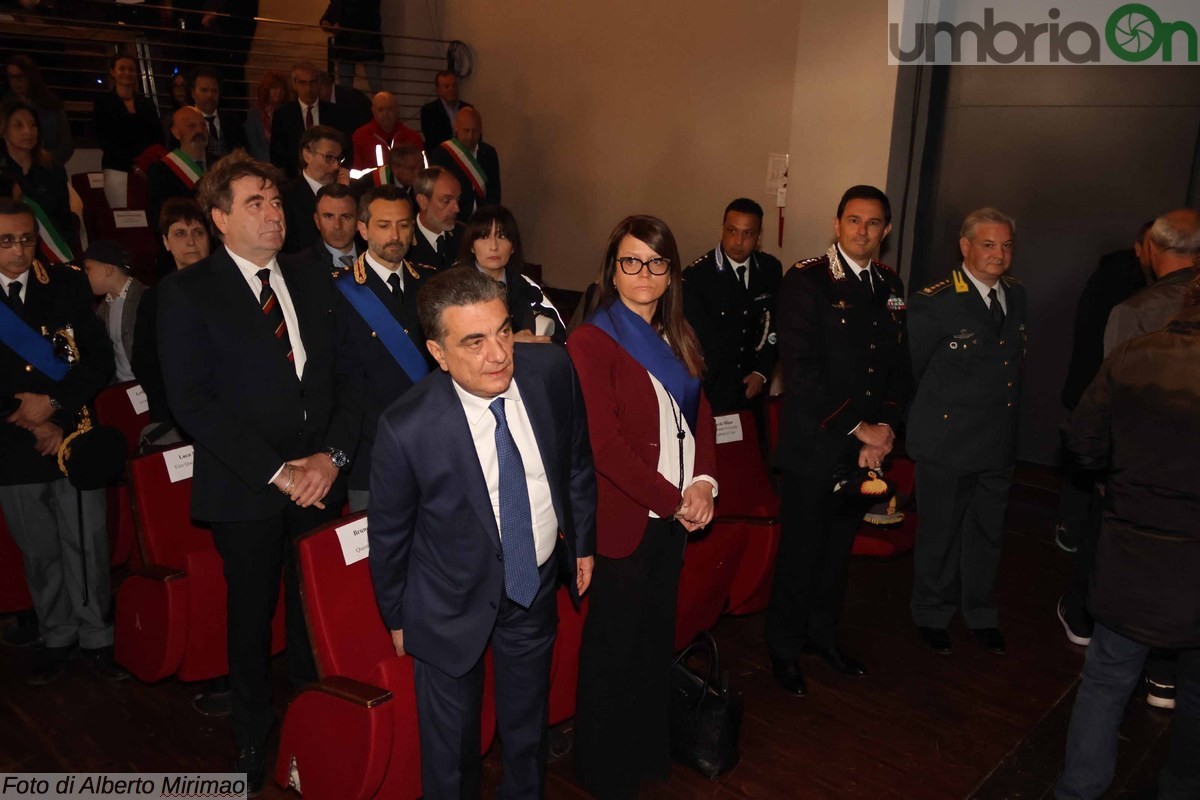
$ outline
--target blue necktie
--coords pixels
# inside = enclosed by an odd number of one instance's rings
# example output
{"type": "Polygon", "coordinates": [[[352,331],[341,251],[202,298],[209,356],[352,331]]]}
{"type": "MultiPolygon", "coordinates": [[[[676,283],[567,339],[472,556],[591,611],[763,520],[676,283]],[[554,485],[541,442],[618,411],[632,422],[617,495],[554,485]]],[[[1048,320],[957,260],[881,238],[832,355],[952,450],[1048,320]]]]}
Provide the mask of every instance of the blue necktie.
{"type": "Polygon", "coordinates": [[[523,461],[507,424],[503,397],[497,397],[488,407],[496,419],[495,442],[498,457],[500,521],[506,595],[515,603],[524,608],[530,607],[537,593],[540,583],[533,535],[531,507],[523,461]]]}

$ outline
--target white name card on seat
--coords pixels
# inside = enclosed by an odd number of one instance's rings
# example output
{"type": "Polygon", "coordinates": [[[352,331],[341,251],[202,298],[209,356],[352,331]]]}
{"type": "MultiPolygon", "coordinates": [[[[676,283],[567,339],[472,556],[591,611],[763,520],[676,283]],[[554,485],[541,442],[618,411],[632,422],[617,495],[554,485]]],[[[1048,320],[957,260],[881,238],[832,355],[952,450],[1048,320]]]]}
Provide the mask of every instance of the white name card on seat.
{"type": "Polygon", "coordinates": [[[163,457],[171,483],[192,479],[193,474],[194,448],[191,444],[187,446],[164,452],[163,457]]]}
{"type": "Polygon", "coordinates": [[[119,210],[113,211],[115,227],[119,229],[124,228],[143,228],[148,227],[146,214],[145,210],[119,210]]]}
{"type": "Polygon", "coordinates": [[[103,189],[104,183],[104,176],[102,172],[92,172],[87,173],[89,185],[89,188],[94,189],[103,189]]]}
{"type": "Polygon", "coordinates": [[[743,440],[743,433],[740,416],[736,414],[720,416],[715,417],[716,429],[716,443],[720,444],[741,441],[743,440]]]}
{"type": "Polygon", "coordinates": [[[339,539],[343,554],[345,563],[348,566],[365,558],[369,555],[369,544],[367,535],[368,525],[368,518],[364,517],[359,520],[337,527],[335,531],[339,539]]]}
{"type": "Polygon", "coordinates": [[[147,414],[149,410],[148,400],[144,390],[139,383],[127,389],[127,393],[134,411],[137,415],[147,414]]]}

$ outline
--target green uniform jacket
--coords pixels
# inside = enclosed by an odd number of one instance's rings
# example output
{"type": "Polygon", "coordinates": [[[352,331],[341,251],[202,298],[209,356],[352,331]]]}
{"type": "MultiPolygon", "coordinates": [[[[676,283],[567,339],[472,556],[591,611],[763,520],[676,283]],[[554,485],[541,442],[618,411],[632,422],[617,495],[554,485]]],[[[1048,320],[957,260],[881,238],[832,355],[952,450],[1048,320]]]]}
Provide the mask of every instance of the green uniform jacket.
{"type": "Polygon", "coordinates": [[[950,277],[912,294],[908,306],[908,336],[916,390],[908,420],[906,450],[917,461],[969,472],[1001,468],[1014,463],[1021,373],[1027,341],[1027,306],[1025,290],[1013,277],[1002,276],[1007,308],[1003,329],[997,335],[985,300],[962,270],[954,270],[950,277]]]}

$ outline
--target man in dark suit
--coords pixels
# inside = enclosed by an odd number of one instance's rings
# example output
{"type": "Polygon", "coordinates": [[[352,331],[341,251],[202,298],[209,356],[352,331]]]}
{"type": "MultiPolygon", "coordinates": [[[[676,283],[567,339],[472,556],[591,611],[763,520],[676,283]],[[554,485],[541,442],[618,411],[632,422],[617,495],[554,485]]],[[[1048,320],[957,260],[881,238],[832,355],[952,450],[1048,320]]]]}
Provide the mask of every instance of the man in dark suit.
{"type": "Polygon", "coordinates": [[[441,166],[452,172],[458,180],[461,188],[460,213],[463,220],[469,220],[477,205],[497,205],[501,203],[501,183],[499,159],[495,148],[482,141],[482,121],[478,111],[473,108],[464,108],[458,112],[455,124],[455,136],[428,151],[427,155],[431,166],[441,166]]]}
{"type": "Polygon", "coordinates": [[[461,190],[459,182],[450,171],[439,167],[431,167],[419,173],[414,188],[418,209],[415,242],[410,254],[410,260],[439,269],[447,269],[455,264],[463,235],[463,227],[458,221],[461,190]]]}
{"type": "Polygon", "coordinates": [[[291,73],[291,85],[298,98],[281,106],[273,115],[270,148],[271,162],[290,178],[297,177],[299,170],[297,155],[300,149],[300,138],[304,131],[316,125],[325,125],[342,132],[348,142],[354,131],[347,123],[344,111],[333,103],[319,99],[320,69],[308,62],[301,62],[294,66],[291,73]]]}
{"type": "Polygon", "coordinates": [[[113,356],[108,336],[92,309],[92,296],[83,273],[62,263],[46,267],[34,260],[38,233],[33,211],[19,200],[0,198],[0,348],[0,395],[5,405],[0,430],[0,504],[9,530],[22,555],[24,570],[44,645],[28,684],[45,685],[60,677],[77,646],[105,676],[115,679],[129,676],[112,662],[113,627],[108,618],[111,601],[104,489],[78,492],[60,472],[57,455],[64,437],[74,432],[80,412],[108,382],[113,372],[113,356]],[[78,357],[69,367],[50,339],[72,329],[78,357]]]}
{"type": "Polygon", "coordinates": [[[160,161],[151,164],[147,170],[147,217],[151,229],[159,233],[159,218],[163,204],[172,197],[195,197],[197,182],[204,173],[208,164],[206,151],[209,140],[209,134],[202,114],[194,107],[184,107],[175,111],[172,117],[171,135],[180,144],[160,161]]]}
{"type": "Polygon", "coordinates": [[[776,299],[782,277],[781,262],[768,254],[756,251],[762,230],[763,210],[759,204],[747,198],[739,198],[730,203],[725,210],[720,245],[697,260],[683,273],[685,315],[696,333],[705,356],[705,393],[716,414],[733,413],[746,408],[760,409],[778,356],[776,341],[776,299]]]}
{"type": "Polygon", "coordinates": [[[166,277],[160,285],[159,348],[170,407],[179,425],[196,442],[191,515],[210,524],[228,585],[228,642],[233,728],[239,751],[234,771],[246,772],[251,795],[261,790],[265,774],[265,742],[275,722],[269,685],[270,629],[282,570],[285,583],[289,675],[296,685],[315,679],[315,670],[300,601],[293,538],[338,514],[345,493],[338,471],[347,465],[352,436],[330,427],[337,404],[356,400],[335,382],[331,288],[328,276],[305,265],[275,259],[283,241],[284,214],[277,189],[278,171],[239,152],[226,157],[211,168],[200,185],[199,199],[223,241],[208,258],[166,277]]]}
{"type": "Polygon", "coordinates": [[[881,190],[870,186],[855,186],[844,192],[833,224],[837,241],[823,256],[800,262],[784,275],[779,296],[778,340],[786,392],[776,464],[782,471],[782,534],[766,623],[766,640],[776,681],[791,694],[804,695],[807,687],[797,661],[802,653],[816,653],[841,675],[863,676],[865,668],[840,650],[835,637],[844,595],[849,554],[867,505],[850,486],[834,493],[839,480],[856,467],[878,467],[891,448],[910,380],[903,315],[903,288],[899,276],[873,258],[891,226],[890,202],[881,190]]]}
{"type": "Polygon", "coordinates": [[[339,381],[348,383],[362,403],[361,414],[346,423],[360,430],[348,480],[349,505],[352,512],[368,509],[371,455],[380,413],[428,373],[431,364],[417,312],[417,293],[427,278],[433,276],[433,268],[405,261],[415,230],[415,214],[411,203],[397,187],[387,186],[374,188],[361,199],[358,228],[368,247],[352,268],[337,275],[334,307],[339,381]]]}
{"type": "Polygon", "coordinates": [[[351,86],[336,85],[328,72],[322,71],[320,75],[319,98],[324,102],[332,103],[339,111],[345,128],[339,128],[345,135],[351,149],[353,148],[353,136],[358,129],[372,121],[373,117],[371,99],[359,90],[351,86]]]}
{"type": "Polygon", "coordinates": [[[906,448],[916,463],[916,490],[921,511],[914,558],[914,583],[911,602],[912,616],[925,642],[939,654],[952,650],[946,627],[958,609],[978,642],[990,652],[1004,654],[1006,645],[999,627],[994,589],[1015,458],[1022,367],[1026,345],[1027,304],[1023,287],[1007,274],[1011,265],[1016,223],[997,209],[983,208],[969,214],[962,225],[960,243],[963,262],[949,277],[913,294],[909,314],[909,340],[916,391],[909,414],[906,448]]]}
{"type": "Polygon", "coordinates": [[[357,238],[358,203],[350,187],[337,183],[322,187],[317,193],[314,219],[319,239],[303,252],[313,263],[335,275],[350,270],[361,252],[357,238]]]}
{"type": "Polygon", "coordinates": [[[431,150],[454,135],[454,125],[458,112],[465,107],[471,107],[471,103],[459,99],[459,77],[453,70],[440,70],[435,77],[435,85],[437,98],[422,106],[420,113],[421,133],[424,139],[426,150],[431,150]]]}
{"type": "Polygon", "coordinates": [[[480,708],[486,647],[491,647],[496,687],[496,712],[504,759],[499,797],[539,797],[544,794],[549,674],[557,618],[555,590],[561,569],[574,598],[588,590],[593,563],[596,486],[581,391],[565,350],[541,345],[514,345],[503,285],[469,267],[434,275],[422,289],[418,308],[429,349],[441,369],[418,384],[382,414],[372,460],[370,523],[370,565],[380,611],[392,634],[397,653],[413,656],[421,746],[423,791],[426,798],[476,797],[479,793],[480,708]]]}
{"type": "Polygon", "coordinates": [[[317,125],[303,132],[299,145],[299,161],[302,166],[301,174],[283,185],[280,191],[286,216],[286,234],[283,251],[287,253],[295,253],[311,247],[320,240],[315,218],[318,191],[322,188],[337,183],[348,186],[349,174],[344,165],[345,140],[340,132],[326,125],[317,125]]]}
{"type": "Polygon", "coordinates": [[[221,93],[221,89],[217,72],[212,68],[200,67],[190,75],[190,93],[195,108],[201,113],[208,132],[208,141],[206,151],[206,160],[209,164],[238,148],[245,148],[247,143],[243,121],[232,112],[219,108],[221,93]]]}

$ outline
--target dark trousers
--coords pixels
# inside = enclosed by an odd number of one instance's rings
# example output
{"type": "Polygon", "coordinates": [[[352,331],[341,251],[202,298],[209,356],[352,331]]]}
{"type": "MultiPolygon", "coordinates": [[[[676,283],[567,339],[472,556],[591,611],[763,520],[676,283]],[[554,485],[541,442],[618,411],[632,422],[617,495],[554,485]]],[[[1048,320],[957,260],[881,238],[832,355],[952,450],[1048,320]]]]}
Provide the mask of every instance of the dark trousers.
{"type": "Polygon", "coordinates": [[[685,536],[682,527],[672,520],[649,519],[642,541],[629,557],[616,559],[597,556],[589,597],[589,607],[582,638],[577,698],[575,738],[577,779],[585,789],[601,800],[636,797],[641,782],[667,780],[671,769],[668,708],[669,700],[669,673],[673,652],[675,615],[685,536]]]}
{"type": "Polygon", "coordinates": [[[1070,517],[1062,516],[1062,508],[1069,505],[1074,509],[1078,500],[1066,501],[1067,496],[1079,494],[1079,488],[1069,476],[1063,485],[1063,502],[1059,509],[1062,522],[1072,533],[1072,538],[1077,544],[1077,551],[1071,555],[1071,576],[1069,586],[1063,597],[1064,615],[1073,630],[1079,633],[1091,632],[1094,622],[1087,608],[1088,590],[1099,536],[1102,499],[1095,484],[1096,474],[1086,473],[1090,481],[1089,494],[1083,496],[1080,510],[1074,511],[1070,517]]]}
{"type": "MultiPolygon", "coordinates": [[[[542,798],[548,749],[549,686],[553,647],[557,626],[557,557],[552,557],[539,569],[540,589],[528,611],[504,597],[490,639],[495,682],[495,701],[503,771],[496,798],[542,798]]],[[[454,800],[480,797],[481,757],[481,714],[485,667],[483,657],[465,674],[457,678],[414,656],[414,673],[421,752],[423,795],[427,800],[454,800]]]]}
{"type": "MultiPolygon", "coordinates": [[[[1101,796],[1112,782],[1116,760],[1119,731],[1127,703],[1140,676],[1150,648],[1109,629],[1098,623],[1087,651],[1082,677],[1073,708],[1067,738],[1065,770],[1055,788],[1055,797],[1061,800],[1089,800],[1101,796]]],[[[1170,744],[1166,762],[1159,775],[1157,796],[1162,800],[1177,800],[1200,797],[1200,650],[1180,651],[1176,709],[1172,718],[1170,744]]]]}
{"type": "Polygon", "coordinates": [[[766,643],[771,656],[782,659],[797,658],[805,644],[825,649],[836,645],[836,630],[844,599],[848,561],[867,503],[859,495],[844,491],[833,493],[833,478],[816,479],[785,470],[781,483],[781,537],[766,620],[766,643]]]}
{"type": "Polygon", "coordinates": [[[957,609],[961,610],[966,625],[973,629],[997,627],[999,623],[995,594],[995,584],[1013,472],[1013,467],[966,473],[919,461],[916,467],[916,485],[919,519],[914,556],[914,580],[911,604],[913,620],[920,627],[946,628],[957,609]]]}
{"type": "Polygon", "coordinates": [[[313,507],[303,509],[289,503],[280,514],[263,520],[212,523],[215,546],[223,559],[223,571],[227,586],[227,633],[233,731],[239,748],[254,747],[262,748],[275,722],[269,682],[271,624],[279,594],[281,570],[284,578],[288,673],[294,684],[316,681],[317,675],[299,593],[299,579],[293,543],[299,535],[326,521],[336,518],[341,505],[332,505],[324,510],[313,507]]]}

